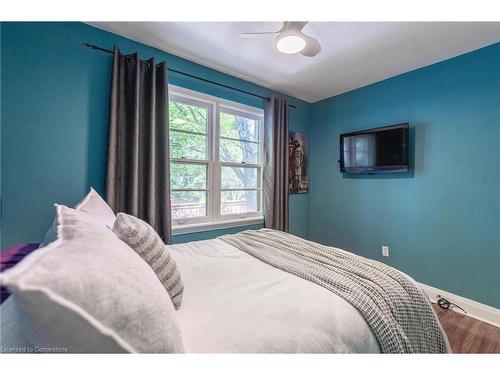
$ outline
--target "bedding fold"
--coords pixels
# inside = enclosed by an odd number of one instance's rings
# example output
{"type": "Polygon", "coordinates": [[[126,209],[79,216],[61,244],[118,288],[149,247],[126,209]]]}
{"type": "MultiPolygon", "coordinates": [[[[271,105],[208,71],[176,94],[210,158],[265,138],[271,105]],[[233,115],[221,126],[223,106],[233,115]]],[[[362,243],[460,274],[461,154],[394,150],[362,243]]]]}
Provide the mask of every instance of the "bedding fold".
{"type": "Polygon", "coordinates": [[[358,310],[372,330],[380,346],[382,353],[447,353],[449,347],[447,339],[440,326],[428,300],[418,285],[408,276],[385,264],[356,255],[340,249],[319,244],[282,232],[270,229],[263,229],[255,231],[247,231],[219,237],[223,241],[274,267],[315,283],[343,298],[358,310]]]}

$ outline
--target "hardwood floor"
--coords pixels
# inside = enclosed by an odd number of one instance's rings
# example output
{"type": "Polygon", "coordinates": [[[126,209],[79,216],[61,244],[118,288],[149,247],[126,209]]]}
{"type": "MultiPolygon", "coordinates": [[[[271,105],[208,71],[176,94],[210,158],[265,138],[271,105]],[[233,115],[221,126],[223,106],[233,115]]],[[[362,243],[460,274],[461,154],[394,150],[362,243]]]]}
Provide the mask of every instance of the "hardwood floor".
{"type": "Polygon", "coordinates": [[[455,312],[451,310],[445,310],[434,304],[432,304],[444,329],[448,337],[453,353],[500,353],[500,328],[494,326],[470,317],[466,315],[455,312]]]}

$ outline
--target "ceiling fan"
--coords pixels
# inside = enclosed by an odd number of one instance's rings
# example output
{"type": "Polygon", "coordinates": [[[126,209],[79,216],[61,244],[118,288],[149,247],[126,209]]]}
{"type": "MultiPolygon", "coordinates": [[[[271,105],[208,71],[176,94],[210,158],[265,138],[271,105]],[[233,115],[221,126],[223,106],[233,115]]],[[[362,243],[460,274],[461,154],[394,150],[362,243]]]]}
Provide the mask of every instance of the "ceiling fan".
{"type": "Polygon", "coordinates": [[[275,44],[278,51],[287,54],[294,54],[299,53],[305,56],[312,57],[319,53],[321,50],[321,45],[316,39],[303,33],[302,30],[308,22],[290,22],[283,22],[283,26],[280,30],[273,32],[238,33],[238,36],[245,38],[260,38],[275,35],[277,35],[275,44]]]}

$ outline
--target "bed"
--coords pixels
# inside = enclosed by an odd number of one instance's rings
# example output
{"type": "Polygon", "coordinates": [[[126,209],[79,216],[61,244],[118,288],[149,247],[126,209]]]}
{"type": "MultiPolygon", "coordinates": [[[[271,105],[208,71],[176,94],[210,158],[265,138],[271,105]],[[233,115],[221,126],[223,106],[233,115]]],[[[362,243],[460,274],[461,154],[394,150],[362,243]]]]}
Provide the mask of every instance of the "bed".
{"type": "Polygon", "coordinates": [[[380,349],[371,330],[359,312],[346,301],[322,287],[311,282],[271,266],[219,239],[214,239],[168,246],[182,274],[185,288],[182,306],[177,313],[183,336],[186,352],[203,353],[379,353],[380,349]]]}
{"type": "MultiPolygon", "coordinates": [[[[283,271],[252,256],[221,239],[215,239],[166,246],[177,264],[185,285],[182,307],[176,311],[186,353],[381,353],[381,348],[374,333],[360,312],[351,304],[336,294],[317,284],[288,272],[283,271]]],[[[15,320],[17,312],[11,298],[7,300],[0,309],[2,346],[18,348],[34,352],[15,320]]],[[[448,353],[449,345],[443,331],[448,353]]]]}
{"type": "Polygon", "coordinates": [[[75,210],[58,204],[56,226],[48,233],[57,233],[56,239],[28,255],[18,264],[0,275],[0,281],[14,294],[1,304],[1,351],[33,351],[33,342],[46,348],[67,348],[69,352],[223,353],[449,353],[449,344],[429,301],[417,283],[407,275],[384,264],[358,256],[348,251],[323,245],[282,232],[268,229],[250,230],[209,240],[165,246],[158,234],[144,221],[122,213],[116,216],[94,190],[75,210]],[[160,270],[156,258],[167,265],[160,270]],[[122,237],[124,228],[133,236],[122,237]],[[171,289],[167,281],[175,280],[171,289]]]}
{"type": "MultiPolygon", "coordinates": [[[[254,257],[221,239],[214,239],[167,246],[180,271],[185,286],[182,307],[176,311],[186,353],[381,353],[381,348],[374,333],[360,312],[351,304],[336,294],[313,282],[281,270],[254,257]]],[[[16,319],[17,312],[11,298],[7,300],[0,309],[2,346],[19,348],[33,352],[31,345],[23,335],[16,319]]],[[[448,353],[450,351],[446,336],[443,331],[448,353]]]]}

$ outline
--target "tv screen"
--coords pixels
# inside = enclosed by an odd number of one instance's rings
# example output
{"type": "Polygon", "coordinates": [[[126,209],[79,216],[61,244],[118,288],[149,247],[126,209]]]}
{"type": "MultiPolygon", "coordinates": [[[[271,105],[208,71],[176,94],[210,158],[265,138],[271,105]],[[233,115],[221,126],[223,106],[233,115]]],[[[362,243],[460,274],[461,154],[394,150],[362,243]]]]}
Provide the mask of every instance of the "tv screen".
{"type": "Polygon", "coordinates": [[[396,125],[354,132],[340,135],[340,169],[342,173],[385,173],[406,172],[409,170],[408,159],[408,138],[409,128],[408,124],[400,124],[396,125]]]}

